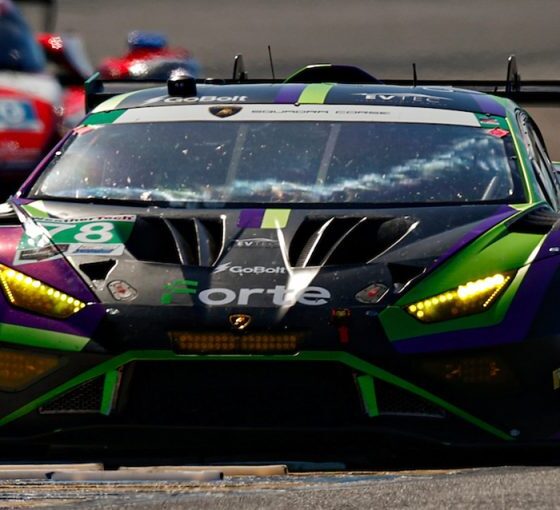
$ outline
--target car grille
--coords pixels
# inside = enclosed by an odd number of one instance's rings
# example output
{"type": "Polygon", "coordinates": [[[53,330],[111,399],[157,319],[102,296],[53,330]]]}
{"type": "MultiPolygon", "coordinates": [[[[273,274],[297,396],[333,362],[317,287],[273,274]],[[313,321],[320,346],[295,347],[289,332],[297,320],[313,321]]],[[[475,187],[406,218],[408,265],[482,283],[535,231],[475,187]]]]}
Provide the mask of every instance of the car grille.
{"type": "MultiPolygon", "coordinates": [[[[304,363],[259,361],[230,363],[226,362],[134,362],[124,368],[123,384],[120,389],[117,407],[112,414],[115,421],[140,425],[174,425],[198,427],[215,426],[262,427],[311,426],[347,426],[372,423],[367,416],[355,378],[357,374],[349,368],[337,363],[324,362],[304,363]]],[[[380,416],[446,418],[445,411],[426,400],[390,384],[375,379],[376,402],[380,416]]],[[[86,382],[43,405],[39,410],[39,414],[83,414],[100,412],[103,392],[103,376],[86,382]]]]}
{"type": "Polygon", "coordinates": [[[54,399],[39,408],[39,414],[76,414],[99,413],[101,407],[103,387],[104,380],[102,376],[84,383],[54,399]]]}
{"type": "Polygon", "coordinates": [[[446,415],[445,411],[422,398],[393,385],[376,380],[375,384],[378,408],[380,415],[414,416],[436,418],[444,418],[446,415]]]}
{"type": "Polygon", "coordinates": [[[221,427],[234,426],[242,427],[331,426],[354,425],[367,422],[352,370],[341,365],[332,363],[254,362],[200,362],[186,363],[176,362],[138,362],[126,367],[123,388],[127,386],[126,400],[119,403],[119,410],[126,419],[139,424],[162,425],[211,426],[221,427]]]}

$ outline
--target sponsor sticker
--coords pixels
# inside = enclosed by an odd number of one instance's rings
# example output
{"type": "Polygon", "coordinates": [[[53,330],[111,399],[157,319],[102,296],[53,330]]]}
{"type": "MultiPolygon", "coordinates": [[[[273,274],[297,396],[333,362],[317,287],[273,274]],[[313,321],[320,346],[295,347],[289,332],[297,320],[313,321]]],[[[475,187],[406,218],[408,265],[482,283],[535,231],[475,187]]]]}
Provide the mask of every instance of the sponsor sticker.
{"type": "Polygon", "coordinates": [[[189,295],[193,297],[188,301],[198,303],[208,306],[225,306],[229,305],[244,306],[291,306],[297,304],[308,306],[320,306],[328,303],[331,297],[330,291],[322,287],[314,286],[303,287],[297,289],[289,288],[284,285],[277,285],[272,288],[246,287],[235,289],[219,287],[200,289],[198,280],[185,280],[179,279],[165,285],[161,298],[161,304],[165,305],[172,304],[185,304],[184,296],[189,295]]]}
{"type": "Polygon", "coordinates": [[[375,104],[393,104],[400,105],[423,104],[429,105],[452,101],[454,101],[448,97],[437,96],[429,94],[415,93],[405,92],[407,93],[362,93],[352,94],[354,95],[363,97],[365,101],[375,104]]]}
{"type": "Polygon", "coordinates": [[[86,255],[113,256],[123,255],[124,249],[124,244],[131,234],[136,217],[132,215],[125,216],[102,216],[98,217],[62,219],[54,218],[37,218],[25,225],[25,231],[16,250],[14,261],[15,265],[52,259],[60,256],[61,251],[73,256],[86,255]],[[46,253],[52,253],[52,257],[46,257],[46,253]],[[55,247],[50,243],[55,243],[55,247]]]}
{"type": "Polygon", "coordinates": [[[223,103],[234,102],[246,102],[249,96],[240,96],[236,95],[234,96],[205,96],[183,97],[170,97],[164,100],[164,102],[169,103],[196,103],[219,102],[223,103]]]}
{"type": "Polygon", "coordinates": [[[246,239],[238,239],[234,240],[234,246],[238,248],[279,248],[279,241],[275,239],[265,238],[248,238],[246,239]]]}
{"type": "Polygon", "coordinates": [[[228,272],[236,274],[245,275],[249,274],[253,275],[264,274],[268,275],[275,274],[285,274],[287,269],[283,266],[268,267],[262,266],[257,266],[247,267],[236,265],[238,266],[231,266],[231,261],[217,266],[216,267],[213,272],[214,274],[224,272],[228,272]]]}
{"type": "Polygon", "coordinates": [[[509,129],[507,122],[507,120],[503,117],[498,116],[494,115],[480,114],[475,114],[478,120],[481,127],[487,129],[501,128],[507,130],[509,129]]]}
{"type": "Polygon", "coordinates": [[[120,243],[116,243],[114,244],[73,244],[67,245],[66,254],[71,255],[93,255],[116,256],[122,255],[124,251],[124,244],[120,243]]]}

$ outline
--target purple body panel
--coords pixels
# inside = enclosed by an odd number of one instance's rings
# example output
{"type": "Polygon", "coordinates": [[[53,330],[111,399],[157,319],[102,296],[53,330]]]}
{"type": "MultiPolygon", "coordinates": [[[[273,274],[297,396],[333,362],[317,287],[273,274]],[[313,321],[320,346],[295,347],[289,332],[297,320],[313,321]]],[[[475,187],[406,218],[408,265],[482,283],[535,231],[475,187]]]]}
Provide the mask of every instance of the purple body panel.
{"type": "Polygon", "coordinates": [[[510,308],[501,323],[492,327],[461,330],[397,341],[392,344],[399,353],[425,353],[449,350],[468,349],[521,342],[525,339],[540,306],[542,300],[553,277],[560,267],[560,255],[550,255],[550,248],[560,246],[560,232],[553,232],[544,242],[536,258],[537,262],[532,263],[519,288],[510,308]]]}
{"type": "Polygon", "coordinates": [[[506,117],[506,112],[505,108],[492,98],[486,95],[482,94],[473,94],[472,96],[484,112],[491,115],[497,115],[502,117],[506,117]]]}
{"type": "Polygon", "coordinates": [[[23,232],[22,227],[4,227],[0,239],[0,263],[4,264],[32,277],[38,279],[87,303],[91,303],[85,309],[65,320],[52,319],[16,309],[6,303],[4,296],[0,294],[0,321],[8,323],[84,336],[90,336],[105,313],[105,308],[98,303],[94,295],[65,259],[61,257],[54,260],[30,263],[14,267],[13,260],[23,232]],[[1,307],[3,301],[5,306],[1,307]]]}

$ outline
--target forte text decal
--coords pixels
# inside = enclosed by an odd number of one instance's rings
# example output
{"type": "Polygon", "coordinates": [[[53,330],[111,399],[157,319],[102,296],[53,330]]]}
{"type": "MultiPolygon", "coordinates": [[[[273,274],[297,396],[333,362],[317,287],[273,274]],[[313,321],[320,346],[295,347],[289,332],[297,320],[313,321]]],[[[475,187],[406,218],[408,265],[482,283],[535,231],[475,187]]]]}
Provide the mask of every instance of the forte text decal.
{"type": "Polygon", "coordinates": [[[180,304],[182,296],[189,295],[193,296],[197,302],[209,306],[223,306],[230,305],[247,306],[261,304],[254,301],[265,297],[271,306],[290,306],[297,303],[308,306],[318,306],[326,304],[331,298],[330,291],[322,287],[312,286],[296,289],[289,289],[284,285],[277,285],[272,288],[240,288],[235,290],[228,288],[213,288],[199,289],[199,281],[193,280],[179,279],[165,285],[164,292],[161,297],[161,304],[180,304]]]}

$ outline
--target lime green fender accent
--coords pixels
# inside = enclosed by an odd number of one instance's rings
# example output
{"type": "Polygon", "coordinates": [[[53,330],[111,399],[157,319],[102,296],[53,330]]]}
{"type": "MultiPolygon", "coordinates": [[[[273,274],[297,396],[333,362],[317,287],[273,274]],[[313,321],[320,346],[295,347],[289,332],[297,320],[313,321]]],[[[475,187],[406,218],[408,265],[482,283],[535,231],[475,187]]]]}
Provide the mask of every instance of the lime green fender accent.
{"type": "Polygon", "coordinates": [[[101,411],[107,413],[113,396],[118,376],[116,372],[118,368],[133,361],[169,361],[186,362],[209,361],[255,361],[318,362],[328,361],[341,363],[364,374],[366,378],[358,378],[358,384],[369,415],[374,417],[377,413],[373,378],[399,387],[431,402],[435,405],[502,440],[513,440],[510,435],[429,392],[409,382],[348,353],[335,351],[325,351],[319,352],[307,351],[292,355],[180,355],[170,351],[130,351],[103,362],[39,397],[12,413],[0,419],[0,426],[5,425],[33,411],[45,403],[84,382],[100,376],[105,376],[105,380],[101,411]]]}
{"type": "Polygon", "coordinates": [[[528,266],[540,248],[545,236],[538,234],[512,233],[507,230],[508,219],[472,242],[461,251],[444,263],[416,285],[393,305],[385,309],[379,316],[386,335],[392,341],[452,331],[492,326],[502,321],[527,271],[528,266]],[[509,271],[517,271],[515,277],[502,296],[487,311],[460,318],[434,323],[423,323],[410,316],[404,309],[408,305],[455,288],[466,282],[509,271]]]}
{"type": "Polygon", "coordinates": [[[82,350],[88,342],[90,338],[65,333],[4,323],[0,323],[0,341],[7,342],[13,344],[60,350],[70,352],[77,352],[82,350]]]}

